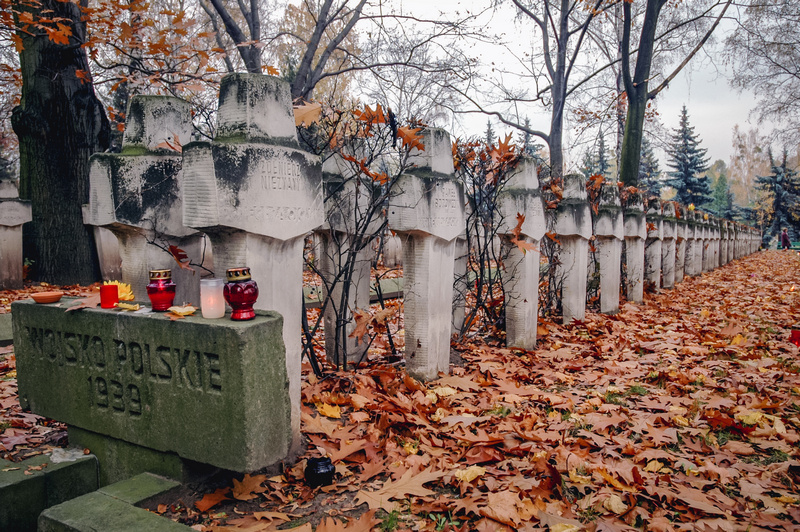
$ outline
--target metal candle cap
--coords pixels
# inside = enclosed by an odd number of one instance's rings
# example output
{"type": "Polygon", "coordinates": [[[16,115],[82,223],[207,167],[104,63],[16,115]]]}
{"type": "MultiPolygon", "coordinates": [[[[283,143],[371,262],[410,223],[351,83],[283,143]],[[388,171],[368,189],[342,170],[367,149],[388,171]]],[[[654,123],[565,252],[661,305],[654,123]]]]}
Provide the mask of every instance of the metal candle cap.
{"type": "Polygon", "coordinates": [[[150,270],[149,275],[150,280],[171,280],[171,269],[163,269],[161,270],[150,270]]]}
{"type": "Polygon", "coordinates": [[[246,281],[251,279],[250,268],[248,267],[240,267],[236,268],[231,268],[226,270],[226,278],[228,282],[239,281],[246,281]]]}

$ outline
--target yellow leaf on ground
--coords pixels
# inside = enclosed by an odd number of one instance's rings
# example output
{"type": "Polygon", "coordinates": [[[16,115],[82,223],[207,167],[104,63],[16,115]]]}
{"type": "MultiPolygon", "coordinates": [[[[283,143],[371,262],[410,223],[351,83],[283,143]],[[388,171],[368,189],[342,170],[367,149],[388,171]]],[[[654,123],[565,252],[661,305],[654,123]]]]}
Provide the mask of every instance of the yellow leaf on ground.
{"type": "Polygon", "coordinates": [[[622,514],[628,510],[628,506],[624,503],[618,495],[613,494],[603,502],[603,506],[608,510],[618,515],[622,514]]]}
{"type": "Polygon", "coordinates": [[[457,470],[454,475],[457,479],[463,482],[470,482],[473,480],[482,476],[486,473],[486,469],[480,466],[474,465],[468,468],[464,469],[457,470]]]}
{"type": "Polygon", "coordinates": [[[321,404],[317,404],[317,409],[320,414],[328,418],[341,419],[341,408],[337,405],[321,404]]]}

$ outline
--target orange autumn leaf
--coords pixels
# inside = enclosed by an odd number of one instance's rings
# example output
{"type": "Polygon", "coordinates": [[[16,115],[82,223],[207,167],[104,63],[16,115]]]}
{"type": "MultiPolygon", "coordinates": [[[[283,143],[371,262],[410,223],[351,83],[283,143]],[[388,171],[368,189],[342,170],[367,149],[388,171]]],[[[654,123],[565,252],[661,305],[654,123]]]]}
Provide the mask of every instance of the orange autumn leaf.
{"type": "Polygon", "coordinates": [[[425,147],[422,141],[423,137],[421,134],[422,128],[412,128],[403,126],[398,128],[398,138],[401,140],[403,147],[414,148],[418,149],[420,151],[424,151],[425,147]]]}
{"type": "Polygon", "coordinates": [[[194,272],[194,269],[190,265],[190,260],[186,252],[174,245],[169,245],[169,251],[173,258],[181,269],[186,269],[186,270],[194,272]]]}
{"type": "Polygon", "coordinates": [[[227,495],[231,490],[230,486],[224,488],[220,488],[212,493],[208,493],[200,500],[195,502],[195,507],[201,512],[206,512],[211,508],[226,499],[228,499],[227,495]]]}
{"type": "Polygon", "coordinates": [[[233,479],[233,486],[232,495],[234,499],[245,501],[256,498],[259,494],[266,491],[266,487],[262,486],[267,477],[266,475],[253,475],[245,474],[243,479],[240,481],[233,479]]]}

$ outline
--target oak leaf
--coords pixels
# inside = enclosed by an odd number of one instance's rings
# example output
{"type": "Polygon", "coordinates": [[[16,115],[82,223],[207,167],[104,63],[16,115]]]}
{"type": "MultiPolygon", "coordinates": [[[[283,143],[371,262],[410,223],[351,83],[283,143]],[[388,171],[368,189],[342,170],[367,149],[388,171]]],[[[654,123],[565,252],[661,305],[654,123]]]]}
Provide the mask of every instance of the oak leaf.
{"type": "Polygon", "coordinates": [[[261,484],[267,479],[266,475],[253,475],[245,474],[241,482],[233,478],[233,489],[232,494],[235,499],[245,501],[256,498],[258,493],[263,493],[267,489],[261,484]]]}
{"type": "Polygon", "coordinates": [[[305,102],[301,104],[293,107],[296,128],[304,125],[309,126],[314,123],[318,123],[320,119],[322,108],[321,104],[317,102],[311,103],[305,102]]]}
{"type": "Polygon", "coordinates": [[[186,269],[186,270],[194,272],[194,269],[190,265],[190,260],[188,256],[185,251],[173,245],[169,245],[169,251],[173,258],[181,269],[186,269]]]}
{"type": "Polygon", "coordinates": [[[98,291],[96,294],[94,293],[88,297],[77,300],[74,305],[66,309],[66,312],[84,309],[85,308],[97,308],[100,304],[100,295],[98,291]]]}
{"type": "Polygon", "coordinates": [[[397,481],[389,481],[380,489],[373,491],[360,490],[357,494],[354,503],[356,505],[367,503],[370,509],[382,508],[388,512],[392,512],[398,505],[390,499],[405,499],[408,495],[423,496],[434,495],[434,491],[424,487],[425,483],[432,482],[444,476],[445,472],[434,472],[428,469],[417,474],[409,468],[397,481]]]}
{"type": "Polygon", "coordinates": [[[230,486],[225,488],[220,488],[212,493],[208,493],[200,500],[195,502],[195,507],[201,512],[207,512],[208,510],[222,501],[229,498],[227,495],[231,490],[230,486]]]}

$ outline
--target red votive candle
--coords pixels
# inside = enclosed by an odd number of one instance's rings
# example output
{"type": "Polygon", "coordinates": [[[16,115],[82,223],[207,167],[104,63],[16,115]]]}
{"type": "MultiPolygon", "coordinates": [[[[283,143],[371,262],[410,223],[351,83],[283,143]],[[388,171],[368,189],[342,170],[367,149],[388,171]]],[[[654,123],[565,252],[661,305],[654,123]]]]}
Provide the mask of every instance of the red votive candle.
{"type": "Polygon", "coordinates": [[[226,301],[232,308],[231,319],[237,321],[249,320],[255,318],[256,315],[253,306],[257,299],[259,292],[258,287],[255,281],[251,279],[250,269],[246,267],[226,269],[226,283],[223,289],[223,294],[226,301]]]}
{"type": "Polygon", "coordinates": [[[173,304],[175,296],[176,286],[171,277],[171,270],[167,269],[165,270],[154,270],[150,271],[150,282],[147,286],[146,289],[154,311],[167,311],[173,304]]]}
{"type": "Polygon", "coordinates": [[[110,309],[114,308],[116,304],[119,300],[118,290],[118,286],[114,284],[109,285],[104,285],[100,286],[100,304],[101,308],[106,309],[110,309]]]}
{"type": "Polygon", "coordinates": [[[791,330],[790,342],[800,347],[800,327],[796,326],[793,326],[791,330]]]}

